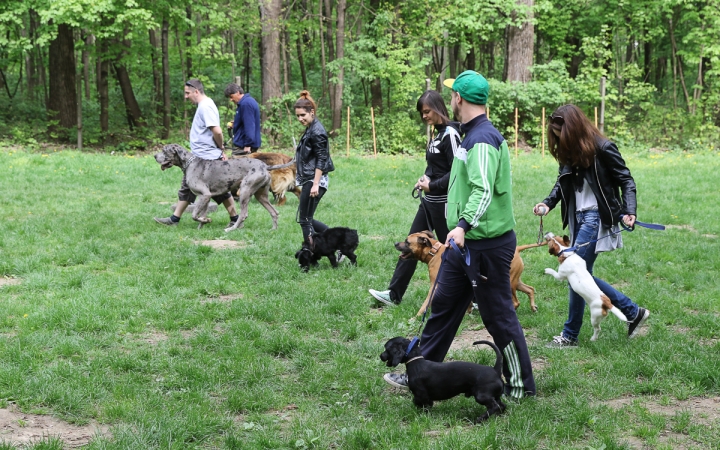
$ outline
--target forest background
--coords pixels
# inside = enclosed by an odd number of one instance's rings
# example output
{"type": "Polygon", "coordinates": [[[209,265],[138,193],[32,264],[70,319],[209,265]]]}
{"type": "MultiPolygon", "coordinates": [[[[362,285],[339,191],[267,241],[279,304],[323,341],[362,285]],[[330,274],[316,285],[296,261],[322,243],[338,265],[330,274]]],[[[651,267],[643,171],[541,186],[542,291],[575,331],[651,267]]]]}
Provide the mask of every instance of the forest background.
{"type": "Polygon", "coordinates": [[[135,152],[167,141],[184,142],[194,106],[183,100],[183,80],[200,78],[220,109],[223,121],[232,120],[234,107],[222,96],[225,85],[236,80],[262,104],[264,147],[289,150],[302,129],[292,116],[292,105],[301,89],[307,88],[318,101],[320,118],[335,139],[333,151],[345,151],[348,107],[350,108],[352,152],[373,152],[370,108],[374,114],[379,152],[395,154],[424,151],[424,130],[415,110],[415,100],[428,86],[441,91],[442,81],[470,68],[479,71],[491,81],[490,117],[510,141],[518,108],[521,145],[527,150],[540,145],[542,109],[548,115],[559,105],[572,102],[583,108],[591,119],[600,103],[600,78],[606,77],[605,133],[625,146],[674,150],[717,150],[720,139],[720,0],[486,0],[482,1],[394,0],[1,0],[0,13],[0,139],[31,148],[52,140],[76,146],[80,134],[84,146],[105,151],[135,152]]]}

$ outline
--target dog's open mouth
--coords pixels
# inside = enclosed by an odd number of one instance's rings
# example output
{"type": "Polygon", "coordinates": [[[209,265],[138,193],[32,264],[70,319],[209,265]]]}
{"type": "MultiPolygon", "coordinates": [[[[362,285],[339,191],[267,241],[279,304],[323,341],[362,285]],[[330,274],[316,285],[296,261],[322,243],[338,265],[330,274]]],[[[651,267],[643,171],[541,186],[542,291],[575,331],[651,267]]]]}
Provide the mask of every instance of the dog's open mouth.
{"type": "Polygon", "coordinates": [[[399,257],[402,259],[412,259],[414,258],[414,254],[410,252],[408,252],[402,251],[399,257]]]}
{"type": "Polygon", "coordinates": [[[173,166],[174,165],[170,162],[166,162],[162,164],[161,165],[161,170],[163,171],[173,166]]]}

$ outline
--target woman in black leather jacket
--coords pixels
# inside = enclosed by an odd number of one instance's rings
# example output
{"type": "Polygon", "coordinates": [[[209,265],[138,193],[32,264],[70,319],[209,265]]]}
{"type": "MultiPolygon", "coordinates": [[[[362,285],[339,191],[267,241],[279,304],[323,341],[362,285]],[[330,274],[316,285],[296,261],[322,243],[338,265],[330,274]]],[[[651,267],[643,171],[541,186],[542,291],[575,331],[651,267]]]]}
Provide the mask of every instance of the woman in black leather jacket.
{"type": "MultiPolygon", "coordinates": [[[[621,220],[627,227],[632,227],[636,217],[636,186],[632,176],[615,144],[604,137],[579,108],[573,105],[563,105],[552,114],[548,130],[548,141],[550,152],[560,165],[558,178],[549,196],[534,207],[533,213],[541,216],[547,214],[560,202],[563,227],[570,226],[571,241],[573,246],[586,245],[574,251],[586,261],[587,269],[591,274],[598,253],[623,247],[618,225],[621,220]]],[[[649,316],[649,310],[640,307],[626,296],[601,279],[594,277],[599,288],[628,319],[628,337],[633,338],[649,316]]],[[[546,346],[553,348],[577,347],[578,336],[582,323],[585,301],[569,287],[569,314],[562,333],[546,346]]]]}
{"type": "Polygon", "coordinates": [[[330,157],[328,137],[326,130],[316,116],[316,104],[307,90],[303,90],[295,104],[295,114],[300,122],[306,129],[297,147],[295,157],[297,170],[296,175],[296,184],[302,188],[297,216],[297,220],[300,224],[305,241],[312,232],[320,233],[328,228],[325,224],[312,218],[321,199],[327,190],[329,181],[328,173],[334,170],[334,166],[330,157]]]}

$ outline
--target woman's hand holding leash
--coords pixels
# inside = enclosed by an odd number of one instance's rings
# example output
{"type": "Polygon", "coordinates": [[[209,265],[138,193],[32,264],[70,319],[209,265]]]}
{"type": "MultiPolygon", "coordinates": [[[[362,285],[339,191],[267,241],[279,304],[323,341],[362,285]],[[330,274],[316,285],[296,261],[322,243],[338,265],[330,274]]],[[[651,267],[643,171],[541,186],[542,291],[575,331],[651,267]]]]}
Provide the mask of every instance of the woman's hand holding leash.
{"type": "Polygon", "coordinates": [[[634,215],[624,215],[622,218],[623,223],[629,228],[633,228],[634,225],[636,220],[636,216],[634,215]]]}
{"type": "Polygon", "coordinates": [[[419,178],[419,179],[415,186],[416,189],[421,189],[426,193],[428,193],[430,189],[429,190],[429,185],[430,179],[424,175],[419,178]]]}
{"type": "Polygon", "coordinates": [[[317,197],[319,194],[319,185],[315,183],[313,183],[313,185],[310,191],[310,197],[317,197]]]}
{"type": "Polygon", "coordinates": [[[542,216],[549,214],[549,210],[548,206],[543,203],[539,203],[533,208],[533,212],[535,215],[542,216]]]}

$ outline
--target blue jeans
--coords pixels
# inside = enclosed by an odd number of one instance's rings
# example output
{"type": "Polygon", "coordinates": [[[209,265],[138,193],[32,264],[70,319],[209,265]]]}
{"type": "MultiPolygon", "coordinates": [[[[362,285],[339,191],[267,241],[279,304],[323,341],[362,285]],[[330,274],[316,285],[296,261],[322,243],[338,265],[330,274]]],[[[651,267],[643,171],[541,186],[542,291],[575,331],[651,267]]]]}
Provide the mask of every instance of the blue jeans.
{"type": "MultiPolygon", "coordinates": [[[[600,220],[598,211],[575,212],[574,241],[572,245],[577,246],[597,239],[600,220]]],[[[569,314],[561,335],[568,339],[577,341],[582,324],[585,305],[584,299],[569,287],[569,314]]],[[[639,307],[629,298],[601,279],[593,277],[600,290],[611,300],[612,304],[624,314],[628,320],[633,320],[639,312],[639,307]]],[[[598,255],[595,253],[596,243],[595,242],[580,248],[575,252],[586,261],[587,269],[592,275],[594,263],[598,255]]]]}

